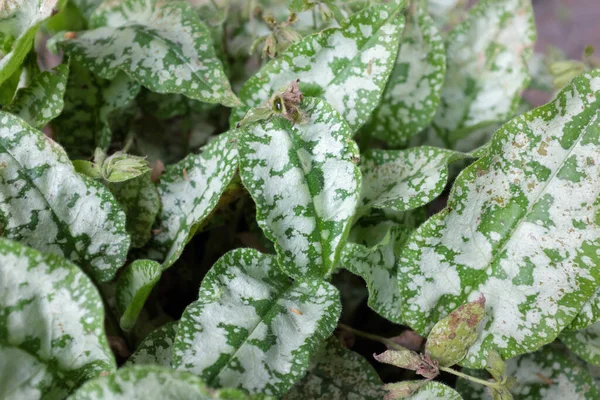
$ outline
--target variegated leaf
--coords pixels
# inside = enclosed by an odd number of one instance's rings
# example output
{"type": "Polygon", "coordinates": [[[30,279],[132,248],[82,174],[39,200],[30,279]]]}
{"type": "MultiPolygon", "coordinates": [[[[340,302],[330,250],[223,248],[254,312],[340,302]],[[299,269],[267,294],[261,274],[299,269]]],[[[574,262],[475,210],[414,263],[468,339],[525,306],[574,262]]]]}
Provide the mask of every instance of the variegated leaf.
{"type": "Polygon", "coordinates": [[[446,60],[444,42],[427,11],[426,6],[415,1],[411,3],[406,18],[406,25],[400,41],[400,47],[395,63],[379,105],[372,114],[370,121],[365,127],[373,136],[385,141],[391,146],[399,146],[406,145],[409,139],[429,125],[435,114],[438,106],[446,68],[446,60]]]}
{"type": "MultiPolygon", "coordinates": [[[[515,400],[595,400],[600,398],[600,393],[588,371],[569,358],[563,349],[549,345],[534,353],[522,355],[506,361],[506,374],[516,378],[516,385],[510,390],[515,400]]],[[[456,385],[457,391],[467,400],[492,400],[491,392],[481,385],[459,378],[456,385]]],[[[483,379],[490,378],[486,371],[463,369],[462,372],[483,379]]]]}
{"type": "Polygon", "coordinates": [[[203,280],[198,300],[187,307],[180,320],[174,345],[172,365],[176,368],[189,371],[199,375],[212,387],[236,387],[252,393],[261,393],[274,396],[282,396],[300,378],[307,368],[310,357],[321,341],[328,337],[335,327],[341,311],[339,294],[333,286],[324,281],[316,280],[291,282],[278,266],[275,256],[265,255],[250,249],[237,249],[226,254],[215,264],[203,280]]]}
{"type": "Polygon", "coordinates": [[[95,280],[102,282],[112,279],[117,269],[124,263],[131,240],[125,230],[125,215],[109,191],[103,185],[76,173],[65,151],[57,144],[16,116],[0,111],[0,227],[3,236],[19,241],[41,251],[61,255],[79,265],[95,280]]]}
{"type": "Polygon", "coordinates": [[[185,245],[198,226],[207,218],[217,205],[222,193],[233,178],[238,165],[237,156],[237,151],[233,133],[225,133],[220,135],[202,149],[201,154],[191,154],[179,163],[169,166],[161,177],[158,189],[162,207],[158,217],[157,233],[150,244],[153,249],[152,258],[159,258],[163,260],[163,269],[168,268],[178,259],[185,245]]]}
{"type": "Polygon", "coordinates": [[[126,0],[118,2],[103,2],[91,17],[89,24],[92,30],[79,33],[76,38],[59,40],[58,44],[65,52],[103,78],[112,79],[121,71],[151,90],[160,93],[180,93],[197,100],[229,106],[240,105],[239,101],[231,89],[221,63],[215,55],[210,31],[200,19],[190,5],[184,2],[165,2],[157,0],[126,0]]]}
{"type": "Polygon", "coordinates": [[[128,331],[132,329],[143,306],[148,296],[160,278],[162,269],[160,264],[155,261],[149,260],[136,260],[129,264],[119,276],[116,288],[116,304],[120,314],[121,314],[120,325],[123,330],[128,331]]]}
{"type": "Polygon", "coordinates": [[[432,17],[438,29],[443,30],[449,25],[453,25],[453,23],[464,11],[468,2],[465,0],[425,0],[429,13],[432,17]]]}
{"type": "Polygon", "coordinates": [[[364,209],[373,208],[404,212],[427,204],[441,194],[447,184],[448,174],[448,164],[464,157],[464,155],[455,151],[432,147],[423,146],[404,150],[385,150],[373,149],[366,151],[361,160],[361,170],[363,177],[360,206],[364,209]]]}
{"type": "Polygon", "coordinates": [[[0,399],[17,399],[64,398],[86,380],[117,369],[104,332],[104,312],[101,298],[93,284],[77,266],[55,255],[46,255],[9,240],[0,237],[0,332],[0,399]]]}
{"type": "Polygon", "coordinates": [[[34,39],[39,26],[45,19],[49,18],[58,6],[58,0],[12,0],[0,2],[0,37],[1,41],[12,42],[8,52],[5,55],[0,49],[0,85],[3,83],[16,72],[33,46],[34,39]]]}
{"type": "Polygon", "coordinates": [[[599,321],[600,321],[600,288],[595,291],[593,296],[586,302],[575,319],[573,320],[571,324],[568,328],[570,330],[580,330],[585,328],[599,321]]]}
{"type": "Polygon", "coordinates": [[[597,216],[600,211],[600,167],[595,160],[600,150],[600,69],[577,78],[549,104],[525,114],[504,125],[494,136],[487,154],[463,171],[456,180],[448,201],[448,207],[419,227],[404,248],[399,264],[400,283],[403,303],[411,305],[403,309],[403,319],[414,329],[425,335],[434,323],[459,305],[485,295],[487,312],[478,340],[462,363],[479,368],[484,366],[486,349],[497,349],[505,359],[533,351],[550,342],[569,324],[596,290],[600,276],[600,229],[597,216]]]}
{"type": "Polygon", "coordinates": [[[335,337],[328,339],[323,349],[314,355],[311,361],[312,365],[305,377],[296,383],[292,388],[282,399],[287,400],[345,400],[349,399],[358,400],[380,400],[383,396],[382,383],[374,368],[366,359],[354,352],[342,346],[335,337]]]}
{"type": "Polygon", "coordinates": [[[559,337],[562,342],[575,354],[587,362],[594,365],[600,366],[600,322],[597,322],[584,329],[576,331],[563,331],[559,337]]]}
{"type": "Polygon", "coordinates": [[[69,69],[68,64],[62,64],[50,71],[40,71],[36,65],[32,72],[33,76],[29,76],[29,83],[24,87],[18,89],[12,102],[9,106],[3,109],[6,111],[19,116],[35,128],[41,129],[51,120],[55,118],[62,112],[64,105],[63,99],[66,88],[69,69]]]}
{"type": "Polygon", "coordinates": [[[496,122],[503,122],[510,118],[518,107],[521,92],[529,82],[528,61],[532,54],[536,35],[531,0],[483,0],[471,9],[466,20],[452,31],[447,41],[447,70],[445,84],[442,90],[441,102],[434,120],[433,126],[439,136],[449,145],[464,137],[477,128],[496,122]]]}
{"type": "Polygon", "coordinates": [[[272,93],[300,78],[300,89],[308,96],[323,97],[343,116],[354,132],[364,124],[378,103],[396,58],[400,34],[404,24],[404,20],[397,7],[380,5],[366,8],[342,22],[340,28],[332,28],[307,36],[292,45],[280,56],[273,60],[264,67],[244,85],[240,92],[240,98],[245,105],[236,109],[232,115],[233,124],[242,119],[249,109],[260,105],[270,98],[272,93]]]}
{"type": "Polygon", "coordinates": [[[104,0],[70,0],[70,2],[74,4],[83,16],[87,22],[94,12],[100,5],[104,0]]]}
{"type": "Polygon", "coordinates": [[[152,331],[141,343],[127,361],[126,365],[159,365],[167,368],[171,366],[172,350],[177,328],[177,322],[169,322],[152,331]]]}
{"type": "Polygon", "coordinates": [[[388,391],[388,395],[384,398],[387,400],[403,399],[414,400],[432,400],[436,399],[451,400],[463,400],[460,394],[450,387],[442,383],[435,381],[400,381],[402,382],[386,384],[383,388],[388,391]]]}
{"type": "Polygon", "coordinates": [[[375,244],[370,246],[354,243],[347,243],[342,251],[341,264],[351,272],[362,277],[366,282],[369,292],[368,306],[384,318],[402,325],[400,295],[398,288],[397,258],[403,245],[412,229],[392,223],[390,224],[381,224],[368,228],[354,227],[353,231],[360,230],[362,233],[352,232],[355,236],[370,237],[379,237],[380,225],[385,225],[387,229],[385,236],[375,244]]]}
{"type": "Polygon", "coordinates": [[[257,220],[267,237],[275,243],[280,265],[289,274],[297,279],[326,276],[332,272],[348,232],[358,199],[361,179],[360,172],[355,163],[359,155],[358,148],[352,140],[351,131],[339,113],[323,100],[307,97],[301,107],[307,121],[293,126],[281,117],[251,125],[242,131],[238,138],[240,158],[240,174],[244,184],[257,204],[257,220]]]}
{"type": "Polygon", "coordinates": [[[151,365],[135,365],[119,369],[116,373],[93,380],[88,382],[72,395],[68,400],[141,400],[154,399],[177,400],[211,400],[218,399],[247,400],[246,396],[238,390],[232,389],[214,390],[210,388],[198,377],[183,371],[176,371],[163,367],[151,365]]]}
{"type": "Polygon", "coordinates": [[[64,101],[64,110],[60,116],[52,121],[54,136],[73,159],[89,159],[94,154],[94,150],[98,147],[106,151],[111,143],[112,133],[109,122],[111,117],[131,102],[140,90],[140,86],[123,74],[119,74],[111,81],[99,78],[82,66],[74,62],[70,62],[71,69],[64,101]]]}
{"type": "Polygon", "coordinates": [[[131,235],[132,247],[137,248],[144,246],[150,240],[152,226],[160,209],[160,200],[156,186],[151,180],[149,172],[134,179],[119,183],[111,183],[109,187],[111,191],[125,212],[127,217],[126,224],[127,232],[131,235]]]}

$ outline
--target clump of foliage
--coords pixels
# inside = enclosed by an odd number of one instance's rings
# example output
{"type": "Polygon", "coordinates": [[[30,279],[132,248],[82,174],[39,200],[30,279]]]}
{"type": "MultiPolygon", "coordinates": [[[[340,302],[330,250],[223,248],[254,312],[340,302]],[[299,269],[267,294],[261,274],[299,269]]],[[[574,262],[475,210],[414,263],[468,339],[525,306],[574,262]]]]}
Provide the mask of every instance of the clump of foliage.
{"type": "Polygon", "coordinates": [[[471,8],[459,0],[344,1],[331,0],[173,1],[151,0],[7,0],[0,5],[0,399],[437,399],[596,399],[600,397],[600,73],[590,47],[581,60],[567,60],[557,53],[533,54],[536,35],[531,0],[480,0],[471,8]],[[521,97],[527,87],[548,92],[549,104],[535,109],[521,97]]]}

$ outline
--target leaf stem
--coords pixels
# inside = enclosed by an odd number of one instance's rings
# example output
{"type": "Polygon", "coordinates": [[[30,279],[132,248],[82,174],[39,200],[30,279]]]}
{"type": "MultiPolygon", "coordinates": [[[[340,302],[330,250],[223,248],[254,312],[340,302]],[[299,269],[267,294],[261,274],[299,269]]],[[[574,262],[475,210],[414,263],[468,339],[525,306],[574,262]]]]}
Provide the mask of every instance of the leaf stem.
{"type": "Polygon", "coordinates": [[[467,380],[487,386],[492,388],[496,388],[498,389],[503,387],[502,383],[498,382],[492,382],[465,374],[449,367],[444,367],[438,366],[439,370],[449,373],[467,380]]]}

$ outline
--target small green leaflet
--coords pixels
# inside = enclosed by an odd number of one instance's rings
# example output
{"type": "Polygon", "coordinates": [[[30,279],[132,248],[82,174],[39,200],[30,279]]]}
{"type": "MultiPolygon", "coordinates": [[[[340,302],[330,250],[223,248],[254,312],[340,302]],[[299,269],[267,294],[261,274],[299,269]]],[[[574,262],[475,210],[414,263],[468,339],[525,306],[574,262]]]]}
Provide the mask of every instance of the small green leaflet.
{"type": "Polygon", "coordinates": [[[110,117],[133,101],[140,89],[139,85],[124,74],[119,74],[111,81],[99,78],[78,63],[72,61],[70,65],[71,69],[64,101],[64,110],[60,116],[52,121],[52,128],[56,139],[65,149],[72,159],[88,159],[94,154],[94,150],[98,147],[106,151],[111,143],[112,135],[110,124],[110,117]]]}
{"type": "Polygon", "coordinates": [[[172,363],[175,368],[189,371],[199,375],[212,387],[236,387],[252,393],[280,396],[286,393],[308,368],[309,360],[321,341],[328,337],[335,328],[341,309],[338,291],[328,282],[317,280],[292,282],[278,267],[275,256],[262,254],[252,249],[236,249],[225,254],[211,269],[202,282],[198,300],[187,307],[180,320],[175,340],[172,363]]]}
{"type": "Polygon", "coordinates": [[[212,103],[218,103],[231,107],[241,104],[232,91],[222,66],[215,54],[210,31],[199,18],[193,8],[187,2],[164,2],[156,0],[125,0],[118,2],[104,2],[92,15],[89,22],[91,30],[79,33],[77,37],[72,39],[59,39],[58,44],[65,52],[103,78],[112,80],[120,70],[152,91],[162,93],[180,93],[197,100],[212,103]]]}
{"type": "Polygon", "coordinates": [[[143,247],[150,239],[152,226],[156,218],[161,206],[160,200],[156,186],[151,180],[149,172],[134,179],[120,183],[111,183],[109,187],[114,196],[125,212],[127,217],[126,222],[126,226],[127,232],[131,235],[132,247],[137,248],[143,247]]]}
{"type": "Polygon", "coordinates": [[[14,42],[10,51],[6,54],[0,53],[0,85],[16,72],[33,46],[35,36],[40,24],[46,19],[51,16],[59,0],[12,0],[2,2],[0,8],[0,38],[14,38],[14,42]]]}
{"type": "Polygon", "coordinates": [[[177,328],[177,322],[169,322],[152,331],[141,343],[127,361],[126,365],[136,364],[137,365],[159,365],[167,368],[171,366],[172,350],[177,328]]]}
{"type": "Polygon", "coordinates": [[[117,369],[104,332],[104,312],[101,298],[91,281],[77,266],[55,255],[45,255],[15,242],[0,237],[0,339],[0,374],[2,381],[0,388],[0,399],[15,399],[64,398],[86,380],[117,369]]]}
{"type": "Polygon", "coordinates": [[[5,111],[18,115],[33,127],[39,129],[43,128],[49,121],[55,118],[62,112],[64,105],[63,97],[66,89],[69,70],[68,64],[62,64],[50,71],[40,71],[37,65],[31,70],[32,76],[29,77],[29,83],[25,87],[18,89],[12,102],[8,107],[4,108],[5,111]]]}
{"type": "Polygon", "coordinates": [[[434,120],[433,126],[439,136],[449,145],[466,136],[473,130],[485,125],[508,120],[518,107],[521,92],[529,82],[528,61],[532,54],[536,36],[531,0],[481,0],[471,9],[466,20],[452,31],[447,40],[447,70],[445,84],[442,90],[441,102],[434,120]]]}
{"type": "Polygon", "coordinates": [[[400,252],[401,247],[407,238],[412,229],[392,223],[388,224],[384,223],[367,228],[355,226],[352,231],[360,230],[361,233],[351,231],[351,236],[374,237],[378,236],[379,225],[386,225],[387,233],[379,242],[372,246],[353,243],[347,243],[342,251],[341,264],[351,272],[362,277],[367,284],[369,295],[368,306],[384,318],[396,323],[402,324],[400,295],[398,288],[397,256],[400,252]]]}
{"type": "Polygon", "coordinates": [[[344,400],[348,399],[373,400],[381,400],[385,392],[381,389],[382,383],[374,368],[366,359],[354,352],[342,346],[334,336],[327,340],[324,348],[313,356],[311,360],[312,365],[306,376],[296,383],[288,393],[284,396],[282,400],[344,400]]]}
{"type": "Polygon", "coordinates": [[[279,117],[253,124],[242,130],[238,138],[241,179],[257,205],[257,221],[267,237],[275,243],[280,265],[288,274],[297,279],[327,276],[332,272],[348,232],[358,200],[361,179],[359,170],[355,163],[359,157],[359,149],[352,140],[352,133],[343,118],[325,101],[313,98],[305,98],[301,108],[307,121],[293,126],[287,121],[279,117]]]}
{"type": "Polygon", "coordinates": [[[578,331],[563,331],[559,337],[559,338],[571,351],[584,360],[589,363],[600,367],[600,322],[596,322],[588,327],[578,331]]]}
{"type": "Polygon", "coordinates": [[[236,109],[232,115],[232,126],[243,117],[250,108],[257,107],[269,99],[273,92],[300,78],[300,88],[306,96],[323,97],[343,116],[354,132],[365,123],[373,110],[377,106],[397,55],[399,37],[405,21],[397,8],[390,12],[390,7],[381,5],[367,8],[342,21],[340,28],[332,28],[307,36],[292,45],[280,56],[270,62],[248,81],[240,91],[240,98],[245,105],[236,109]]]}
{"type": "Polygon", "coordinates": [[[75,393],[68,400],[138,400],[151,399],[172,400],[210,400],[219,399],[246,400],[247,396],[235,389],[225,389],[216,391],[210,388],[197,376],[181,371],[175,371],[164,367],[149,365],[137,365],[119,369],[116,373],[87,382],[75,393]]]}
{"type": "Polygon", "coordinates": [[[463,154],[454,151],[433,147],[424,146],[401,150],[388,150],[372,149],[368,150],[362,155],[361,166],[363,181],[360,204],[362,208],[368,208],[387,209],[401,212],[411,210],[427,204],[441,194],[447,184],[448,174],[448,164],[465,157],[463,154]]]}
{"type": "Polygon", "coordinates": [[[79,265],[96,281],[104,282],[113,278],[119,266],[123,266],[131,240],[125,230],[125,215],[109,191],[103,185],[76,173],[64,150],[57,144],[16,116],[0,111],[0,213],[0,226],[3,235],[45,252],[61,255],[79,265]]]}
{"type": "Polygon", "coordinates": [[[568,329],[571,330],[580,330],[585,328],[599,321],[600,321],[600,288],[595,291],[593,296],[584,305],[577,316],[572,322],[568,329]]]}
{"type": "Polygon", "coordinates": [[[596,290],[600,272],[596,267],[600,261],[600,231],[597,216],[600,211],[600,175],[595,160],[600,149],[600,123],[597,110],[600,106],[600,69],[578,77],[548,105],[529,112],[504,125],[494,136],[487,154],[463,171],[456,180],[448,200],[448,207],[419,227],[404,247],[399,264],[399,277],[403,305],[403,321],[425,336],[434,323],[459,305],[485,295],[487,314],[478,339],[462,363],[477,368],[484,367],[486,349],[496,349],[505,359],[533,351],[550,342],[571,322],[596,290]],[[577,202],[572,201],[572,193],[577,193],[577,202]]]}
{"type": "Polygon", "coordinates": [[[152,289],[160,278],[162,269],[160,264],[155,261],[138,259],[132,262],[119,276],[116,288],[116,304],[120,314],[121,314],[120,325],[123,330],[128,331],[132,329],[145,302],[152,289]]]}
{"type": "Polygon", "coordinates": [[[169,166],[161,177],[158,189],[162,207],[158,217],[157,233],[151,243],[153,251],[152,258],[163,258],[163,269],[170,267],[179,257],[191,234],[195,231],[196,227],[204,221],[214,209],[227,185],[232,181],[238,165],[234,133],[229,132],[220,135],[207,145],[203,147],[200,154],[191,154],[177,164],[169,166]]]}
{"type": "Polygon", "coordinates": [[[369,122],[364,129],[369,131],[375,137],[385,141],[392,147],[406,145],[408,140],[429,125],[435,114],[438,106],[446,69],[446,60],[444,42],[427,11],[425,5],[420,5],[415,1],[409,7],[406,18],[406,26],[401,38],[399,52],[379,105],[373,113],[369,122]]]}
{"type": "MultiPolygon", "coordinates": [[[[600,397],[600,393],[588,371],[577,363],[571,360],[565,349],[553,345],[549,345],[534,353],[522,355],[506,361],[506,372],[508,376],[514,376],[517,381],[511,392],[515,400],[596,400],[600,397]]],[[[456,387],[457,391],[467,400],[492,400],[491,393],[482,385],[459,378],[456,387]]],[[[486,371],[463,369],[462,372],[483,379],[490,378],[486,371]]]]}

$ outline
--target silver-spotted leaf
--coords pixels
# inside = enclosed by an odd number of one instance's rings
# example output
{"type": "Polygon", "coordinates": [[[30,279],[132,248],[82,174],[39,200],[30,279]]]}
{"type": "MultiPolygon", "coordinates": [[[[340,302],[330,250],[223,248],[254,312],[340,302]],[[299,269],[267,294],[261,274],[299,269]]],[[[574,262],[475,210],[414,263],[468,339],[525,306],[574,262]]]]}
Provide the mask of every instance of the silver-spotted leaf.
{"type": "Polygon", "coordinates": [[[110,192],[102,185],[76,172],[64,150],[56,143],[16,116],[0,111],[0,227],[3,236],[16,240],[43,252],[58,254],[79,265],[95,280],[102,282],[110,280],[125,261],[130,242],[129,236],[125,230],[125,215],[110,192]]]}
{"type": "Polygon", "coordinates": [[[160,278],[162,270],[161,265],[155,261],[137,259],[127,266],[119,276],[116,288],[116,304],[120,314],[121,314],[120,325],[123,330],[128,331],[132,329],[143,306],[148,296],[160,278]]]}
{"type": "Polygon", "coordinates": [[[600,322],[597,322],[584,329],[576,331],[563,331],[559,338],[572,352],[587,362],[594,365],[600,366],[600,322]]]}
{"type": "Polygon", "coordinates": [[[463,12],[466,5],[464,0],[425,0],[429,13],[432,17],[437,27],[442,30],[448,26],[446,25],[452,25],[456,23],[455,21],[461,14],[463,12]]]}
{"type": "Polygon", "coordinates": [[[374,368],[366,359],[354,352],[342,346],[335,337],[328,339],[324,348],[313,356],[311,360],[312,365],[307,374],[299,381],[293,387],[282,399],[287,400],[344,400],[348,399],[365,400],[380,400],[385,392],[381,389],[382,383],[374,368]]]}
{"type": "Polygon", "coordinates": [[[190,154],[185,159],[174,165],[168,166],[165,172],[161,175],[158,190],[162,207],[158,217],[157,233],[153,238],[151,243],[153,250],[152,257],[163,259],[163,270],[172,265],[179,257],[190,236],[198,225],[202,223],[216,207],[220,197],[233,178],[238,166],[237,151],[233,133],[223,133],[201,149],[200,154],[190,154]]]}
{"type": "Polygon", "coordinates": [[[599,268],[600,230],[597,217],[600,210],[600,177],[598,164],[595,160],[600,149],[600,69],[577,78],[548,105],[524,114],[504,125],[494,136],[487,154],[463,171],[456,180],[448,200],[448,207],[419,227],[404,247],[399,264],[399,278],[403,302],[410,305],[403,308],[403,321],[422,334],[427,334],[433,324],[460,304],[474,300],[482,294],[487,298],[486,315],[478,340],[462,363],[480,368],[484,366],[486,349],[496,349],[505,359],[533,351],[550,342],[567,326],[595,291],[600,274],[599,268]]]}
{"type": "Polygon", "coordinates": [[[445,84],[442,90],[441,100],[433,125],[438,135],[449,145],[466,136],[476,128],[496,122],[503,122],[510,118],[518,107],[521,92],[529,82],[528,60],[532,56],[536,33],[531,0],[481,0],[470,10],[467,19],[453,30],[447,39],[447,68],[445,84]]]}
{"type": "Polygon", "coordinates": [[[463,154],[440,148],[424,146],[403,150],[389,150],[371,149],[366,151],[361,158],[361,171],[363,176],[360,207],[365,208],[385,209],[402,212],[417,208],[429,203],[442,193],[447,184],[448,174],[448,165],[456,160],[464,158],[463,154]]]}
{"type": "Polygon", "coordinates": [[[429,125],[435,114],[438,106],[446,68],[446,62],[444,42],[428,13],[425,5],[419,5],[416,1],[411,3],[406,15],[406,25],[401,38],[399,51],[395,63],[379,105],[372,114],[370,121],[365,128],[375,137],[385,141],[391,146],[398,146],[405,145],[409,139],[429,125]]]}
{"type": "Polygon", "coordinates": [[[423,362],[423,360],[420,354],[414,351],[407,349],[394,349],[392,350],[387,350],[380,354],[374,354],[374,358],[379,362],[395,366],[404,369],[415,370],[419,369],[423,362]]]}
{"type": "Polygon", "coordinates": [[[600,321],[600,288],[595,291],[595,292],[591,298],[585,303],[576,317],[568,328],[570,330],[580,330],[585,328],[599,321],[600,321]]]}
{"type": "Polygon", "coordinates": [[[77,266],[56,255],[45,255],[15,242],[0,237],[0,329],[0,399],[57,399],[64,398],[85,381],[116,369],[116,365],[104,332],[104,311],[101,297],[91,281],[77,266]]]}
{"type": "Polygon", "coordinates": [[[104,79],[112,79],[121,71],[150,90],[161,93],[180,93],[197,100],[229,106],[239,105],[239,101],[231,89],[221,63],[215,55],[210,31],[200,19],[192,7],[185,2],[164,2],[156,0],[126,0],[117,2],[103,2],[91,17],[89,24],[91,30],[78,33],[76,38],[58,40],[58,44],[66,53],[104,79]]]}
{"type": "Polygon", "coordinates": [[[62,112],[64,105],[63,97],[66,89],[69,70],[68,64],[62,64],[49,71],[42,71],[36,66],[31,71],[32,76],[28,77],[28,85],[18,89],[12,102],[9,106],[3,109],[6,111],[19,116],[35,128],[41,129],[51,120],[55,118],[62,112]]]}
{"type": "Polygon", "coordinates": [[[400,294],[398,288],[397,255],[399,255],[401,246],[406,240],[413,229],[393,223],[388,224],[380,224],[367,228],[355,226],[351,232],[351,236],[372,238],[382,235],[377,230],[386,229],[383,238],[374,245],[370,246],[357,243],[347,243],[342,250],[341,264],[351,272],[362,277],[366,282],[369,292],[368,306],[383,317],[395,323],[402,324],[400,294]],[[356,232],[359,228],[363,232],[356,232]]]}
{"type": "Polygon", "coordinates": [[[446,367],[451,366],[462,360],[465,356],[469,348],[477,339],[479,326],[484,316],[485,310],[485,299],[482,295],[478,300],[463,305],[453,311],[446,317],[436,323],[428,336],[425,351],[431,358],[439,362],[439,366],[446,367]]]}
{"type": "Polygon", "coordinates": [[[33,46],[36,33],[41,23],[52,15],[58,5],[58,0],[13,0],[0,3],[0,37],[3,41],[13,41],[8,52],[5,54],[0,50],[0,85],[3,83],[16,72],[33,46]]]}
{"type": "Polygon", "coordinates": [[[400,34],[404,24],[403,17],[397,9],[381,5],[367,8],[353,15],[341,23],[341,27],[328,29],[305,37],[292,45],[281,55],[270,62],[246,83],[240,91],[240,98],[245,105],[236,109],[232,115],[232,125],[241,120],[249,109],[260,106],[277,90],[300,78],[300,88],[306,96],[322,97],[328,102],[344,117],[354,132],[365,123],[373,110],[377,106],[396,58],[400,34]]]}
{"type": "Polygon", "coordinates": [[[435,381],[402,381],[402,382],[387,384],[383,387],[389,392],[384,399],[389,400],[403,399],[414,400],[432,400],[436,399],[451,400],[463,400],[460,394],[450,387],[442,383],[435,381]]]}
{"type": "MultiPolygon", "coordinates": [[[[515,400],[595,400],[600,398],[600,393],[587,369],[571,359],[564,349],[550,345],[534,353],[522,355],[507,361],[507,375],[516,378],[516,384],[510,390],[515,400]]],[[[456,387],[457,391],[467,400],[492,400],[492,394],[482,385],[459,378],[456,387]]],[[[483,379],[490,378],[485,371],[478,370],[462,369],[463,373],[483,379]]]]}
{"type": "Polygon", "coordinates": [[[282,118],[276,118],[251,125],[242,130],[238,138],[241,178],[257,205],[257,220],[267,237],[275,243],[280,265],[289,274],[297,279],[326,276],[331,273],[336,263],[348,232],[358,200],[361,179],[359,170],[355,163],[360,151],[352,139],[350,128],[339,114],[325,101],[307,97],[301,107],[306,119],[304,123],[292,125],[282,118]]]}
{"type": "Polygon", "coordinates": [[[68,399],[71,400],[146,400],[150,399],[173,400],[212,400],[217,399],[246,400],[246,396],[238,390],[232,389],[215,390],[208,387],[198,376],[182,371],[177,371],[164,367],[152,365],[134,365],[119,369],[116,373],[87,382],[68,399]]]}
{"type": "Polygon", "coordinates": [[[238,249],[225,254],[211,269],[202,282],[198,300],[187,307],[179,323],[175,340],[172,363],[175,368],[192,372],[199,375],[212,387],[236,387],[252,393],[280,396],[286,393],[308,368],[309,360],[321,342],[331,334],[336,325],[341,309],[338,291],[326,281],[317,280],[292,282],[280,269],[274,256],[262,254],[252,249],[238,249]]]}
{"type": "Polygon", "coordinates": [[[135,365],[159,365],[167,368],[171,366],[172,353],[172,349],[177,329],[177,322],[169,322],[152,331],[140,344],[127,361],[126,365],[134,364],[135,365]]]}
{"type": "Polygon", "coordinates": [[[113,183],[108,186],[118,202],[126,213],[126,227],[127,231],[131,236],[131,244],[133,248],[139,248],[143,246],[150,240],[152,227],[160,209],[161,204],[157,189],[155,185],[151,180],[150,174],[148,173],[133,179],[120,183],[113,183]]]}

